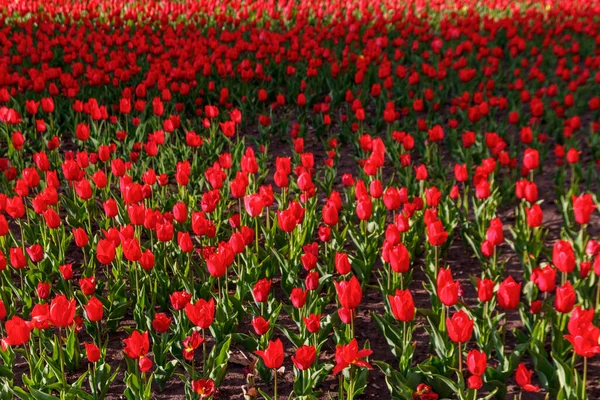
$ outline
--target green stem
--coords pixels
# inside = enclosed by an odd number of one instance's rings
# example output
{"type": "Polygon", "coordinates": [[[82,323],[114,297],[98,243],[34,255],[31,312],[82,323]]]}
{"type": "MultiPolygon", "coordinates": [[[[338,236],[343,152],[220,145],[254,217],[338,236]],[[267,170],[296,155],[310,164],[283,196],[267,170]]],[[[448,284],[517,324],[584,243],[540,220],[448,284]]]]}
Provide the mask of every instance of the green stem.
{"type": "Polygon", "coordinates": [[[274,395],[273,399],[276,400],[278,399],[277,392],[277,370],[275,369],[273,370],[274,378],[274,395]]]}

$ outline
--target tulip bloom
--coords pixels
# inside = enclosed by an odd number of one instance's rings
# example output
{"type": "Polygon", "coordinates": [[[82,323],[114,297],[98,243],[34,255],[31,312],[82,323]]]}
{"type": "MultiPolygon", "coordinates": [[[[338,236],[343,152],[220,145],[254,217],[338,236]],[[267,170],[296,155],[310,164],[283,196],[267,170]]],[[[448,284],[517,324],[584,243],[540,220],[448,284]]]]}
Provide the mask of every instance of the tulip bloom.
{"type": "Polygon", "coordinates": [[[309,369],[316,360],[316,347],[308,345],[303,345],[297,349],[295,355],[291,356],[292,361],[297,368],[302,371],[309,369]]]}
{"type": "Polygon", "coordinates": [[[313,334],[319,332],[321,325],[320,327],[320,323],[321,315],[320,314],[314,315],[316,314],[312,314],[308,317],[304,317],[302,318],[308,331],[313,334]]]}
{"type": "Polygon", "coordinates": [[[89,362],[91,363],[95,363],[96,362],[100,359],[101,355],[100,349],[95,344],[91,343],[85,343],[86,354],[89,362]]]}
{"type": "Polygon", "coordinates": [[[552,256],[552,262],[557,269],[562,272],[567,274],[573,271],[576,265],[576,261],[574,251],[572,247],[570,242],[564,240],[560,240],[555,243],[553,247],[552,256]]]}
{"type": "Polygon", "coordinates": [[[472,335],[474,325],[474,321],[469,318],[467,314],[464,311],[460,310],[450,318],[446,317],[446,323],[449,336],[451,340],[457,343],[464,343],[468,342],[472,335]]]}
{"type": "Polygon", "coordinates": [[[260,215],[262,211],[264,205],[262,196],[258,194],[253,194],[244,197],[244,204],[246,212],[252,217],[256,217],[260,215]]]}
{"type": "Polygon", "coordinates": [[[138,359],[138,364],[140,368],[141,372],[147,372],[152,366],[152,361],[147,358],[146,355],[150,348],[149,340],[147,331],[142,334],[138,331],[134,330],[129,338],[122,340],[125,345],[124,351],[127,356],[132,359],[138,359]]]}
{"type": "Polygon", "coordinates": [[[471,350],[467,356],[467,367],[469,371],[472,375],[468,380],[469,388],[477,390],[483,385],[482,381],[481,376],[485,374],[487,362],[487,357],[485,353],[478,350],[471,350]]]}
{"type": "Polygon", "coordinates": [[[535,392],[539,391],[539,387],[531,384],[531,378],[533,371],[528,370],[523,363],[520,363],[517,368],[515,374],[515,378],[518,384],[525,390],[531,392],[535,392]]]}
{"type": "Polygon", "coordinates": [[[102,264],[107,265],[111,263],[114,259],[116,254],[116,248],[112,241],[107,239],[103,239],[98,242],[96,252],[96,256],[98,261],[102,264]]]}
{"type": "Polygon", "coordinates": [[[362,299],[362,291],[359,280],[354,276],[348,281],[339,281],[341,282],[334,281],[334,283],[340,304],[344,308],[352,310],[356,309],[360,303],[362,299]]]}
{"type": "Polygon", "coordinates": [[[577,296],[574,289],[568,280],[565,284],[557,288],[554,306],[557,311],[561,313],[568,313],[572,311],[574,305],[577,300],[577,296]]]}
{"type": "Polygon", "coordinates": [[[194,359],[195,350],[201,346],[206,340],[201,336],[199,332],[195,330],[191,335],[185,338],[182,344],[183,350],[183,355],[186,360],[191,361],[194,359]]]}
{"type": "Polygon", "coordinates": [[[427,235],[429,243],[433,246],[439,246],[443,245],[446,241],[448,237],[448,232],[446,232],[444,227],[441,221],[437,220],[427,226],[427,235]]]}
{"type": "Polygon", "coordinates": [[[541,292],[554,292],[556,285],[556,270],[551,266],[547,266],[543,268],[539,267],[534,268],[531,275],[531,281],[536,284],[541,292]]]}
{"type": "Polygon", "coordinates": [[[103,305],[96,297],[92,297],[84,308],[88,319],[92,322],[100,321],[103,316],[103,305]]]}
{"type": "Polygon", "coordinates": [[[521,283],[516,283],[512,276],[509,276],[499,285],[497,293],[498,304],[500,308],[507,310],[511,310],[517,308],[519,304],[520,300],[521,287],[521,283]]]}
{"type": "Polygon", "coordinates": [[[202,329],[208,329],[212,323],[214,319],[215,309],[215,303],[212,297],[208,302],[203,299],[199,299],[195,304],[189,303],[185,306],[185,312],[191,322],[202,329]]]}
{"type": "Polygon", "coordinates": [[[362,360],[362,359],[371,355],[373,350],[367,349],[359,350],[358,343],[355,337],[351,342],[346,345],[338,345],[336,348],[336,356],[335,354],[336,364],[332,373],[335,375],[347,368],[355,365],[358,367],[363,367],[369,369],[373,369],[371,365],[366,361],[362,360]]]}
{"type": "Polygon", "coordinates": [[[211,379],[200,379],[198,380],[192,380],[191,382],[192,390],[201,397],[199,399],[207,399],[214,395],[216,392],[214,381],[211,379]]]}
{"type": "Polygon", "coordinates": [[[62,328],[70,326],[73,322],[75,316],[76,308],[76,303],[75,299],[69,300],[68,301],[64,295],[57,295],[52,301],[50,305],[50,321],[52,325],[57,327],[62,328]]]}
{"type": "Polygon", "coordinates": [[[494,293],[495,282],[487,278],[483,279],[477,278],[477,283],[478,297],[481,302],[486,302],[490,301],[493,297],[494,293]]]}
{"type": "Polygon", "coordinates": [[[252,290],[256,302],[261,303],[268,301],[271,285],[271,279],[264,278],[256,282],[252,290]]]}
{"type": "Polygon", "coordinates": [[[576,222],[582,225],[584,224],[588,224],[592,213],[596,208],[592,196],[588,193],[577,196],[572,196],[573,210],[576,222]]]}
{"type": "Polygon", "coordinates": [[[158,333],[164,333],[168,331],[170,327],[172,319],[165,314],[163,313],[156,313],[154,318],[152,322],[152,326],[154,330],[158,333]]]}
{"type": "Polygon", "coordinates": [[[459,287],[459,283],[453,280],[452,273],[449,268],[443,269],[443,268],[438,272],[437,283],[437,293],[440,300],[443,304],[450,307],[454,305],[458,302],[459,287]]]}
{"type": "Polygon", "coordinates": [[[276,369],[280,368],[283,363],[284,358],[283,345],[280,339],[277,339],[273,341],[269,341],[267,348],[264,350],[258,350],[254,352],[256,355],[260,356],[264,363],[267,368],[272,369],[276,369]]]}
{"type": "Polygon", "coordinates": [[[7,336],[1,340],[3,351],[9,346],[18,346],[28,342],[30,338],[30,333],[31,329],[28,323],[17,316],[13,316],[11,319],[6,322],[5,327],[7,336]]]}
{"type": "Polygon", "coordinates": [[[408,289],[404,290],[397,289],[394,296],[388,294],[388,298],[392,312],[393,316],[398,320],[404,322],[409,322],[414,319],[415,311],[414,301],[412,295],[408,289]]]}

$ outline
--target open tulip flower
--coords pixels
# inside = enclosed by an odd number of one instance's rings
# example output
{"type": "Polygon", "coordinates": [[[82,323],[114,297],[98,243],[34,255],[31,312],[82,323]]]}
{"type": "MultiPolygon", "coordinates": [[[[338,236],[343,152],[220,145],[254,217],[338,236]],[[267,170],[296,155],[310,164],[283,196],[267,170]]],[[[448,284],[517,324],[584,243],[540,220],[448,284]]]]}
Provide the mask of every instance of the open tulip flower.
{"type": "Polygon", "coordinates": [[[108,0],[0,1],[0,398],[101,400],[106,398],[269,399],[380,398],[427,399],[519,398],[526,392],[557,399],[600,399],[595,359],[600,356],[600,225],[598,180],[600,165],[600,0],[432,1],[334,1],[196,0],[125,2],[108,0]]]}

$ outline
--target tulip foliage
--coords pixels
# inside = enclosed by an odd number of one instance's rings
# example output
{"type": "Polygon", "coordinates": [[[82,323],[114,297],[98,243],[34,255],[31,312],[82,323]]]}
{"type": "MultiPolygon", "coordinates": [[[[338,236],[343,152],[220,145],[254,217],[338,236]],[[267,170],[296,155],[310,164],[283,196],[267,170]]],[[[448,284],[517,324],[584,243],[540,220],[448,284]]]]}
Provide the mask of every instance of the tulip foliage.
{"type": "Polygon", "coordinates": [[[356,399],[369,395],[397,399],[503,399],[529,392],[560,400],[599,398],[594,360],[600,352],[600,247],[598,209],[600,153],[600,3],[596,1],[390,1],[148,1],[0,1],[0,394],[0,398],[39,399],[177,398],[356,399]]]}

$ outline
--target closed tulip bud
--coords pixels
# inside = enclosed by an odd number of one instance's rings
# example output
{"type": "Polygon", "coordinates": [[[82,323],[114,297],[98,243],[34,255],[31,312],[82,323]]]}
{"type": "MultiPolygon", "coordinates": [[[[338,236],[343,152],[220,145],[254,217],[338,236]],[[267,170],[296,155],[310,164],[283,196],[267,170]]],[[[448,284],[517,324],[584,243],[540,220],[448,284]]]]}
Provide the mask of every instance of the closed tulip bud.
{"type": "Polygon", "coordinates": [[[39,282],[36,289],[37,295],[39,299],[44,300],[48,298],[49,297],[50,289],[51,287],[49,283],[41,282],[39,282]]]}
{"type": "Polygon", "coordinates": [[[452,277],[452,273],[450,269],[441,268],[438,273],[437,284],[437,293],[440,300],[443,304],[450,307],[454,305],[458,302],[459,292],[459,287],[458,282],[454,281],[452,277]]]}
{"type": "Polygon", "coordinates": [[[499,218],[495,218],[490,222],[490,226],[487,231],[486,235],[486,239],[492,243],[492,245],[497,246],[501,244],[504,240],[503,228],[502,223],[499,218]]]}

